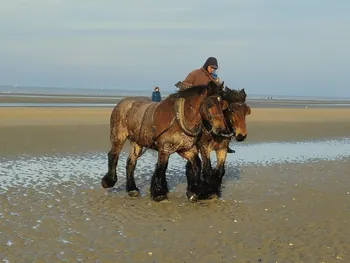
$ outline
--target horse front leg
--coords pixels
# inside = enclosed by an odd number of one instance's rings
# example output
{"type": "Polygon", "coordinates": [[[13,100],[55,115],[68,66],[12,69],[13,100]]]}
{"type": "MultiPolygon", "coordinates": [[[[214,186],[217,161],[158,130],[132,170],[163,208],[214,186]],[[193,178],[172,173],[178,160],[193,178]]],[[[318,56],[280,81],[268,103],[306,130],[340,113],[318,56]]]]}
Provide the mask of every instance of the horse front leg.
{"type": "Polygon", "coordinates": [[[154,173],[151,180],[150,193],[150,195],[153,200],[158,202],[167,199],[167,195],[169,191],[168,188],[166,178],[166,172],[168,164],[168,162],[170,154],[166,153],[163,151],[159,151],[158,154],[158,159],[154,173]]]}
{"type": "MultiPolygon", "coordinates": [[[[220,183],[217,178],[218,172],[218,171],[213,169],[212,167],[210,155],[212,148],[209,146],[201,146],[200,149],[202,160],[202,180],[201,187],[202,191],[201,192],[200,199],[217,199],[219,195],[220,197],[220,191],[217,189],[220,189],[220,183]]],[[[222,171],[223,166],[220,165],[219,171],[222,171]]]]}
{"type": "Polygon", "coordinates": [[[202,171],[201,171],[203,179],[202,178],[203,182],[208,182],[212,176],[213,172],[212,166],[211,164],[210,153],[211,149],[208,148],[210,147],[205,147],[201,145],[200,147],[200,151],[202,159],[202,171]]]}
{"type": "Polygon", "coordinates": [[[198,152],[196,148],[191,148],[193,149],[186,151],[177,153],[179,154],[179,155],[187,160],[186,167],[187,189],[186,195],[190,202],[195,202],[204,195],[206,195],[207,189],[205,186],[205,182],[201,179],[201,168],[202,164],[200,159],[198,155],[198,152]]]}
{"type": "Polygon", "coordinates": [[[213,199],[215,196],[220,197],[221,195],[221,191],[222,179],[225,173],[225,163],[227,155],[227,148],[223,148],[223,149],[216,150],[217,162],[216,168],[213,174],[213,181],[212,183],[213,193],[214,194],[213,199]]]}

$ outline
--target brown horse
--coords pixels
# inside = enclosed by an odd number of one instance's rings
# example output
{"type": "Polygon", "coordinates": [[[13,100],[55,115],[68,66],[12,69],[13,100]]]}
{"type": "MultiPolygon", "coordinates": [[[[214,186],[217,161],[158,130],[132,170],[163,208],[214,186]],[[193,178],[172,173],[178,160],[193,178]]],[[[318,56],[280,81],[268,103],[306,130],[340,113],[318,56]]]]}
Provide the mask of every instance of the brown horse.
{"type": "Polygon", "coordinates": [[[196,145],[202,128],[202,119],[206,119],[210,115],[214,133],[218,135],[222,132],[228,132],[222,110],[228,105],[219,100],[217,95],[224,86],[218,87],[215,82],[211,82],[207,85],[198,86],[172,94],[160,103],[151,102],[149,98],[135,97],[124,98],[112,111],[110,121],[110,133],[111,149],[108,155],[108,171],[101,181],[102,187],[106,188],[113,187],[117,181],[116,168],[120,152],[127,138],[131,144],[131,150],[127,159],[126,170],[127,181],[126,190],[130,196],[135,197],[139,196],[139,190],[136,186],[134,172],[137,160],[141,156],[143,147],[150,148],[158,151],[158,158],[156,166],[151,182],[150,192],[152,200],[159,201],[167,199],[168,188],[166,180],[166,172],[170,155],[176,152],[188,161],[186,166],[187,188],[187,196],[191,201],[195,201],[201,190],[200,183],[201,163],[196,145]]]}
{"type": "Polygon", "coordinates": [[[233,135],[232,138],[225,136],[225,137],[208,132],[211,128],[209,123],[204,122],[204,126],[206,127],[203,132],[200,139],[197,143],[202,159],[203,168],[202,169],[203,179],[209,189],[206,192],[207,196],[203,196],[200,198],[209,199],[215,197],[215,196],[220,197],[221,193],[220,189],[221,187],[222,179],[225,173],[225,161],[226,161],[228,145],[233,138],[237,141],[244,141],[247,136],[246,120],[245,119],[246,115],[252,114],[249,106],[245,104],[246,96],[244,89],[240,90],[241,91],[232,90],[226,87],[223,95],[223,99],[227,100],[229,105],[223,112],[229,127],[233,135]],[[210,154],[213,150],[216,152],[217,162],[215,170],[213,170],[211,165],[210,154]]]}

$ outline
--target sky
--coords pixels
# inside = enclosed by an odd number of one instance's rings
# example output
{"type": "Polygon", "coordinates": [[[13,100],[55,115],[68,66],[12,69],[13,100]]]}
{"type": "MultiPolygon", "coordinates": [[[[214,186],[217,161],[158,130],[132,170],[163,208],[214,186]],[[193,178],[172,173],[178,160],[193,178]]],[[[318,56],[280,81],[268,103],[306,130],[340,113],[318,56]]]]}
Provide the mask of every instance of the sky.
{"type": "Polygon", "coordinates": [[[179,0],[175,1],[150,0],[0,0],[0,84],[9,84],[43,86],[95,88],[112,88],[146,90],[158,86],[162,89],[173,90],[176,82],[185,78],[189,72],[202,66],[209,56],[215,56],[219,62],[219,76],[229,88],[244,88],[249,93],[260,94],[350,97],[350,1],[346,0],[329,1],[325,0],[240,0],[179,0]]]}

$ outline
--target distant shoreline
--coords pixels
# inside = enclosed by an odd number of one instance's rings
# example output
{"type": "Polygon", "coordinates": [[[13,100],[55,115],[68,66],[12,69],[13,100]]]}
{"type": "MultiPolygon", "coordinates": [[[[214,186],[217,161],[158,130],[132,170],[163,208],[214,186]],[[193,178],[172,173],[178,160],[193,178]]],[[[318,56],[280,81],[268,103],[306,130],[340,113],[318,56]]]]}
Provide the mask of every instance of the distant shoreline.
{"type": "MultiPolygon", "coordinates": [[[[122,99],[127,96],[133,96],[131,95],[119,95],[114,96],[100,95],[90,95],[50,94],[42,94],[0,94],[0,107],[105,107],[113,107],[122,99]]],[[[320,100],[312,99],[314,100],[298,99],[257,99],[247,97],[247,103],[254,108],[350,108],[350,100],[320,100]]],[[[163,97],[164,98],[169,94],[164,94],[163,97]]]]}
{"type": "MultiPolygon", "coordinates": [[[[0,99],[2,96],[15,97],[30,97],[34,96],[39,97],[78,97],[91,98],[89,97],[98,98],[120,97],[131,96],[148,96],[150,97],[154,87],[150,87],[147,89],[138,89],[140,90],[117,88],[80,88],[56,87],[34,86],[24,86],[0,85],[0,99]]],[[[306,96],[301,94],[295,95],[282,95],[265,93],[251,93],[249,89],[245,89],[250,99],[269,100],[268,98],[272,98],[272,100],[313,101],[336,101],[341,102],[343,101],[350,102],[350,96],[346,97],[339,97],[335,96],[327,97],[316,94],[306,96]]],[[[176,88],[171,86],[160,87],[162,97],[166,97],[170,94],[176,92],[176,88]]],[[[230,87],[234,89],[238,87],[230,87]]]]}

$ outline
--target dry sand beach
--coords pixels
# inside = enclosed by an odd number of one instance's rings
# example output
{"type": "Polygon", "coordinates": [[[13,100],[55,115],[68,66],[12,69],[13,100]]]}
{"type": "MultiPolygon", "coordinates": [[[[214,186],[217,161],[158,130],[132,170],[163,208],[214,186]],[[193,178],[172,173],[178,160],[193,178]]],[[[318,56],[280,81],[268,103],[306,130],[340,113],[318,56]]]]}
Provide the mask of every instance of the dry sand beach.
{"type": "Polygon", "coordinates": [[[178,157],[171,157],[168,172],[169,183],[171,191],[168,202],[158,203],[151,202],[148,195],[149,181],[155,162],[155,152],[149,152],[140,159],[136,172],[138,183],[142,191],[142,198],[135,200],[125,197],[124,180],[126,152],[120,159],[118,169],[119,180],[115,190],[110,191],[100,188],[100,180],[107,167],[107,153],[109,149],[109,116],[112,108],[0,108],[0,259],[4,262],[89,262],[241,262],[350,262],[350,109],[318,108],[297,109],[283,108],[252,108],[252,115],[247,117],[248,137],[247,142],[230,144],[237,153],[229,155],[224,183],[222,200],[204,201],[194,204],[188,202],[185,196],[184,162],[178,157]]]}
{"type": "MultiPolygon", "coordinates": [[[[90,151],[109,151],[109,118],[112,108],[0,108],[0,149],[1,155],[8,155],[26,153],[30,154],[37,153],[43,154],[61,152],[72,152],[76,153],[90,151]]],[[[340,109],[329,108],[315,109],[266,108],[252,108],[252,114],[246,118],[249,132],[247,143],[265,141],[288,141],[318,139],[346,136],[350,135],[350,108],[340,109]]]]}

